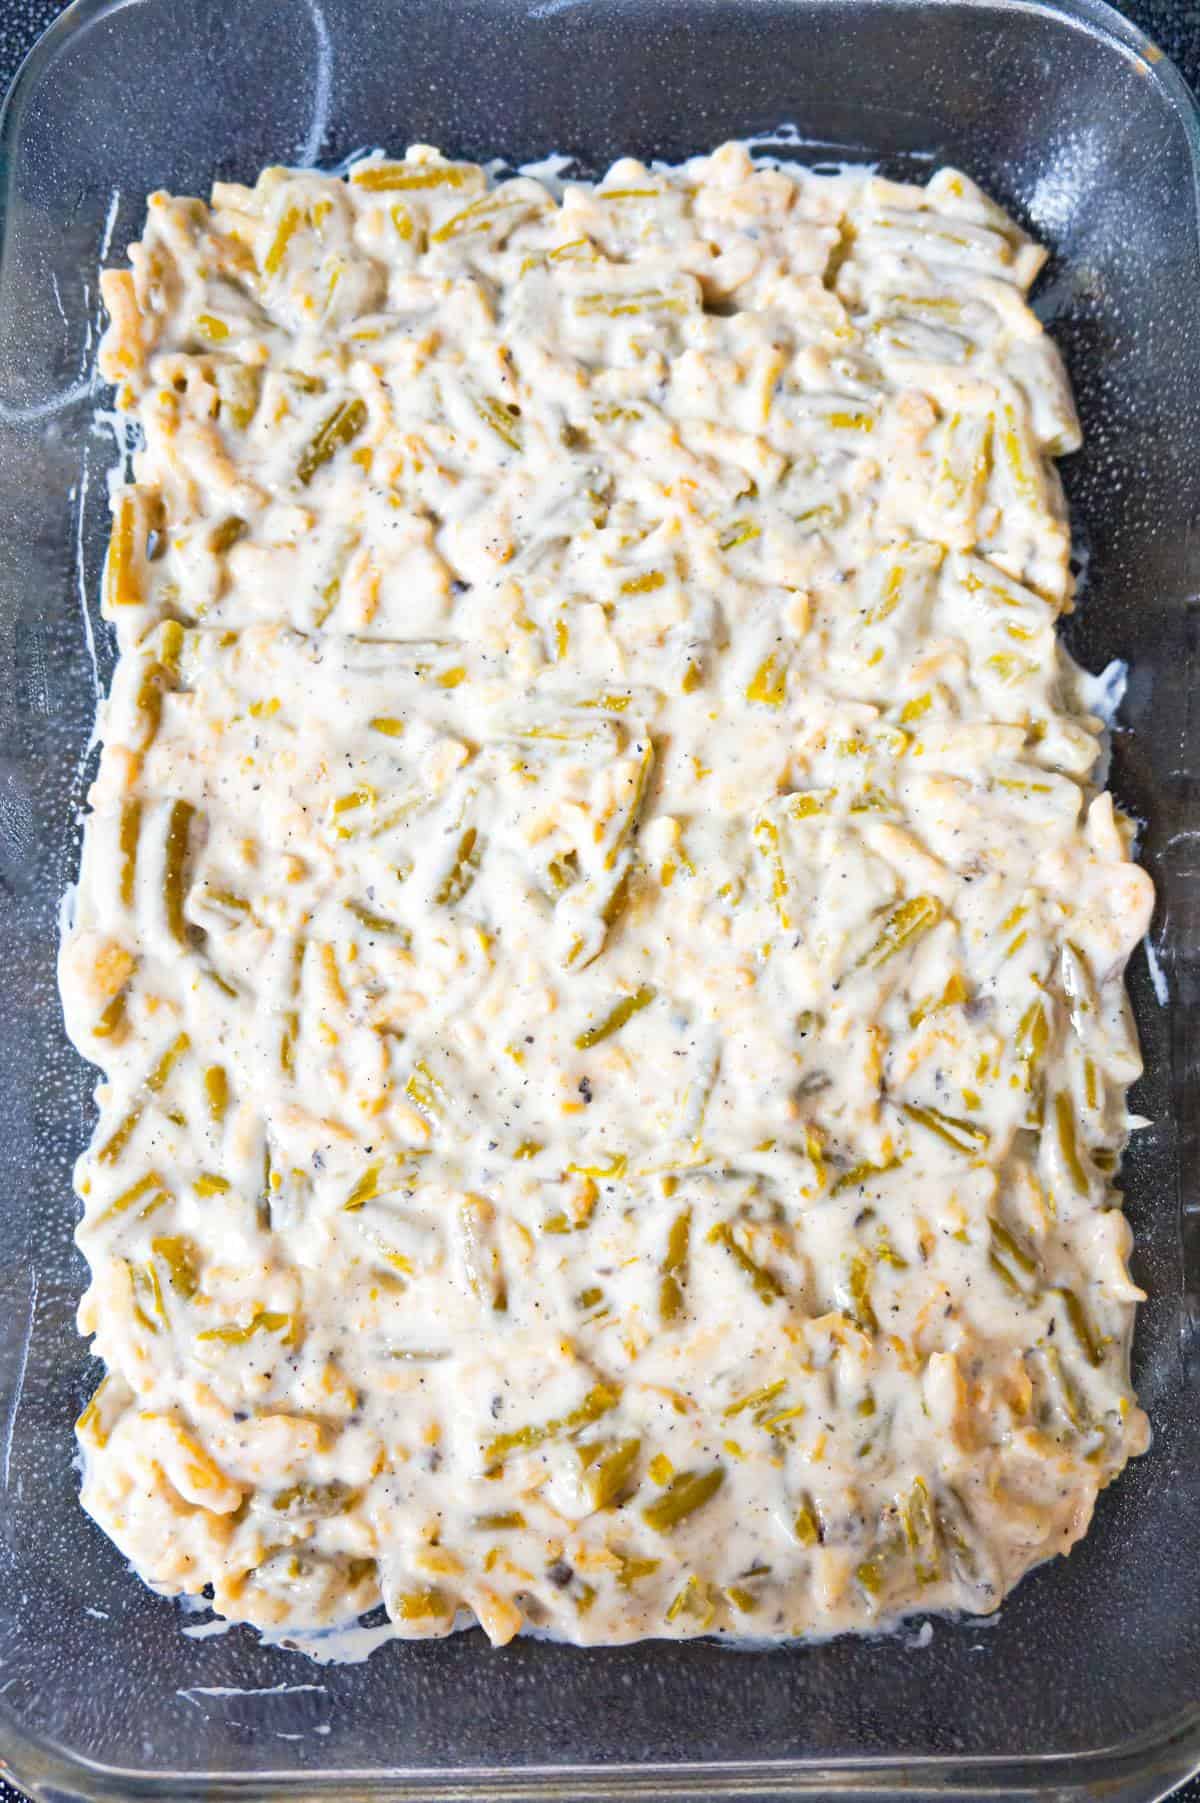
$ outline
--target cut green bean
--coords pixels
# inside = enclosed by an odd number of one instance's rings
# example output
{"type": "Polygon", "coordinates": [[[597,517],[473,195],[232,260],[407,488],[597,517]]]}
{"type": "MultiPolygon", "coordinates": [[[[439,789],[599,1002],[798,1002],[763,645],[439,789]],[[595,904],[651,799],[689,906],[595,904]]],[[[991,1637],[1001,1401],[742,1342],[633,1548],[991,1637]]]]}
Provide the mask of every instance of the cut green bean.
{"type": "Polygon", "coordinates": [[[707,1236],[708,1243],[721,1245],[748,1279],[759,1298],[769,1304],[779,1300],[784,1294],[783,1287],[770,1271],[755,1261],[744,1249],[734,1235],[732,1224],[720,1221],[711,1228],[707,1236]]]}
{"type": "Polygon", "coordinates": [[[298,478],[301,484],[307,486],[320,468],[329,462],[337,452],[351,443],[366,426],[368,415],[366,404],[358,398],[340,403],[326,419],[301,453],[297,468],[298,478]]]}
{"type": "Polygon", "coordinates": [[[660,1294],[660,1311],[663,1322],[669,1325],[683,1312],[684,1301],[683,1287],[688,1265],[692,1214],[689,1208],[676,1217],[669,1231],[666,1252],[661,1269],[660,1294]]]}
{"type": "Polygon", "coordinates": [[[531,1450],[551,1439],[570,1434],[594,1422],[617,1406],[621,1398],[621,1390],[606,1384],[598,1384],[591,1389],[577,1407],[563,1416],[542,1423],[534,1424],[494,1437],[484,1448],[484,1463],[489,1470],[494,1469],[512,1452],[531,1450]]]}
{"type": "Polygon", "coordinates": [[[364,927],[371,932],[397,941],[405,948],[411,945],[411,932],[407,927],[377,912],[354,900],[344,902],[345,909],[364,927]]]}
{"type": "MultiPolygon", "coordinates": [[[[115,1163],[129,1142],[141,1119],[144,1108],[144,1102],[137,1102],[114,1132],[96,1154],[98,1161],[108,1164],[115,1163]]],[[[143,1087],[149,1094],[155,1094],[163,1088],[177,1059],[189,1048],[190,1040],[186,1034],[179,1034],[145,1079],[143,1087]]]]}
{"type": "Polygon", "coordinates": [[[163,883],[164,907],[168,928],[173,938],[183,944],[187,939],[187,925],[184,913],[186,889],[186,866],[192,821],[195,811],[190,803],[178,799],[171,807],[166,836],[163,883]]]}
{"type": "Polygon", "coordinates": [[[150,1171],[118,1195],[96,1218],[96,1224],[101,1225],[136,1210],[138,1219],[144,1218],[171,1199],[171,1193],[158,1172],[150,1171]]]}
{"type": "Polygon", "coordinates": [[[642,1518],[656,1532],[665,1533],[694,1513],[712,1498],[724,1483],[726,1472],[724,1466],[718,1465],[702,1472],[692,1471],[682,1472],[673,1477],[660,1496],[641,1510],[642,1518]]]}
{"type": "Polygon", "coordinates": [[[583,1484],[595,1510],[612,1506],[630,1486],[630,1480],[636,1466],[642,1443],[639,1437],[617,1440],[603,1440],[580,1443],[576,1448],[583,1470],[583,1484]]]}
{"type": "Polygon", "coordinates": [[[1085,1197],[1090,1194],[1090,1183],[1079,1148],[1074,1108],[1070,1096],[1063,1090],[1055,1096],[1054,1107],[1056,1129],[1059,1147],[1065,1168],[1073,1186],[1080,1195],[1085,1197]]]}
{"type": "Polygon", "coordinates": [[[1059,1288],[1055,1293],[1062,1304],[1068,1328],[1082,1351],[1093,1366],[1102,1365],[1104,1358],[1104,1347],[1094,1330],[1086,1312],[1076,1293],[1069,1288],[1059,1288]]]}
{"type": "Polygon", "coordinates": [[[622,997],[602,1019],[578,1035],[574,1042],[578,1049],[589,1049],[608,1039],[621,1030],[628,1021],[651,1004],[655,998],[656,991],[648,985],[641,985],[634,994],[622,997]]]}
{"type": "Polygon", "coordinates": [[[461,900],[471,888],[479,868],[482,848],[478,841],[476,828],[467,828],[461,836],[450,872],[435,892],[434,901],[438,906],[451,906],[461,900]]]}
{"type": "Polygon", "coordinates": [[[134,903],[138,852],[141,831],[142,805],[139,800],[124,802],[120,811],[119,834],[120,869],[119,892],[122,905],[131,909],[134,903]]]}
{"type": "Polygon", "coordinates": [[[155,1237],[151,1242],[152,1253],[166,1265],[172,1288],[186,1301],[193,1298],[199,1287],[199,1259],[197,1249],[192,1241],[181,1235],[155,1237]]]}
{"type": "Polygon", "coordinates": [[[1027,1300],[1032,1287],[1027,1280],[1035,1277],[1038,1270],[1038,1263],[1035,1257],[1024,1249],[1009,1231],[995,1217],[989,1217],[991,1244],[989,1259],[991,1267],[1011,1291],[1027,1300]]]}
{"type": "Polygon", "coordinates": [[[965,1153],[980,1152],[989,1144],[990,1136],[984,1128],[966,1119],[949,1115],[932,1107],[904,1104],[901,1109],[908,1118],[943,1140],[957,1151],[965,1153]]]}
{"type": "Polygon", "coordinates": [[[867,1259],[861,1254],[850,1259],[843,1292],[843,1309],[863,1333],[873,1336],[879,1332],[879,1323],[871,1300],[870,1269],[867,1259]]]}
{"type": "Polygon", "coordinates": [[[945,908],[935,896],[919,895],[900,904],[889,916],[872,947],[859,960],[857,968],[876,970],[904,948],[913,944],[945,917],[945,908]]]}

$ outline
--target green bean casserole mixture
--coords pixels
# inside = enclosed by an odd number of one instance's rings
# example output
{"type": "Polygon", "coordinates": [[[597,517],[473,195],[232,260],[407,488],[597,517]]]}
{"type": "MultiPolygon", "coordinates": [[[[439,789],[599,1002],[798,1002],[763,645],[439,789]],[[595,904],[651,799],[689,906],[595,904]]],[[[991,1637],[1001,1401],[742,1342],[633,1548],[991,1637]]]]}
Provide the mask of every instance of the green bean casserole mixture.
{"type": "Polygon", "coordinates": [[[1060,359],[1024,300],[1043,253],[963,175],[944,168],[923,187],[756,163],[730,143],[673,170],[622,159],[598,185],[489,174],[424,147],[358,160],[344,177],[274,167],[203,202],[155,193],[128,271],[106,272],[103,371],[142,437],[115,506],[103,601],[120,646],[60,970],[70,1036],[103,1069],[96,1134],[76,1169],[90,1282],[78,1318],[108,1372],[80,1420],[85,1506],[148,1583],[274,1633],[345,1626],[381,1602],[400,1636],[429,1637],[478,1621],[498,1645],[525,1627],[592,1644],[701,1633],[770,1639],[879,1626],[914,1608],[992,1611],[1024,1572],[1085,1533],[1097,1493],[1148,1440],[1127,1372],[1135,1301],[1116,1179],[1139,1061],[1122,979],[1153,902],[1125,820],[1096,782],[1104,728],[1054,630],[1074,587],[1056,457],[1079,443],[1060,359]]]}

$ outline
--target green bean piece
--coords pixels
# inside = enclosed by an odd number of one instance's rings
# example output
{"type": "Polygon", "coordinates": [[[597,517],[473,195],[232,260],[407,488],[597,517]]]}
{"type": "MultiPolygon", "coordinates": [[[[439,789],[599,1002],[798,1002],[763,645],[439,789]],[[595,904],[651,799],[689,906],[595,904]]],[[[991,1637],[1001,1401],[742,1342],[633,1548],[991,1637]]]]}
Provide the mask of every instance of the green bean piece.
{"type": "Polygon", "coordinates": [[[876,1177],[881,1176],[898,1167],[900,1160],[892,1157],[879,1166],[868,1162],[860,1163],[838,1177],[833,1186],[831,1193],[834,1197],[847,1189],[856,1188],[876,1177]]]}
{"type": "Polygon", "coordinates": [[[99,1162],[109,1164],[116,1163],[135,1132],[144,1111],[144,1104],[136,1103],[96,1154],[99,1162]]]}
{"type": "Polygon", "coordinates": [[[126,1008],[128,989],[125,985],[110,1000],[91,1029],[94,1037],[104,1039],[121,1037],[126,1023],[126,1008]]]}
{"type": "Polygon", "coordinates": [[[692,1471],[682,1472],[673,1477],[661,1494],[641,1510],[642,1518],[656,1532],[665,1533],[699,1509],[713,1497],[724,1483],[726,1472],[723,1466],[717,1465],[703,1472],[692,1471]]]}
{"type": "Polygon", "coordinates": [[[524,194],[513,196],[501,193],[485,195],[448,219],[430,235],[430,245],[447,242],[456,237],[488,229],[505,218],[515,219],[525,212],[532,210],[539,203],[524,194]]]}
{"type": "Polygon", "coordinates": [[[119,828],[119,849],[121,858],[119,892],[122,905],[128,908],[133,906],[134,901],[138,850],[141,828],[142,805],[139,800],[124,802],[121,808],[119,828]]]}
{"type": "Polygon", "coordinates": [[[206,884],[202,892],[202,899],[205,903],[223,908],[229,913],[252,914],[252,906],[248,899],[224,888],[210,886],[206,884]]]}
{"type": "Polygon", "coordinates": [[[508,1306],[507,1284],[499,1251],[493,1241],[494,1208],[484,1197],[468,1196],[459,1211],[467,1279],[473,1294],[482,1302],[487,1302],[495,1313],[506,1313],[508,1306]]]}
{"type": "Polygon", "coordinates": [[[285,372],[288,379],[301,393],[306,394],[325,393],[327,384],[324,379],[312,373],[289,367],[285,372]]]}
{"type": "Polygon", "coordinates": [[[240,430],[246,430],[252,422],[260,403],[263,379],[262,368],[239,363],[225,363],[216,371],[215,380],[221,398],[220,403],[222,415],[227,413],[233,425],[240,430]]]}
{"type": "Polygon", "coordinates": [[[1086,1198],[1090,1193],[1090,1184],[1079,1148],[1077,1136],[1074,1109],[1069,1095],[1061,1090],[1055,1097],[1055,1118],[1059,1148],[1070,1179],[1077,1192],[1086,1198]]]}
{"type": "Polygon", "coordinates": [[[788,665],[771,653],[759,666],[745,690],[746,698],[753,702],[772,707],[781,707],[787,698],[788,665]]]}
{"type": "Polygon", "coordinates": [[[305,213],[299,208],[289,205],[281,216],[274,236],[263,260],[263,272],[268,276],[275,276],[282,266],[290,241],[305,220],[305,213]]]}
{"type": "Polygon", "coordinates": [[[803,1546],[811,1546],[819,1543],[823,1535],[815,1504],[809,1495],[802,1493],[798,1499],[796,1511],[793,1520],[793,1531],[796,1539],[803,1546]]]}
{"type": "Polygon", "coordinates": [[[786,1379],[780,1379],[762,1386],[729,1404],[723,1411],[723,1418],[730,1420],[749,1410],[755,1411],[755,1420],[786,1388],[786,1379]]]}
{"type": "Polygon", "coordinates": [[[1010,1290],[1028,1300],[1029,1288],[1025,1280],[1034,1277],[1038,1270],[1038,1261],[1023,1248],[1010,1232],[995,1217],[988,1217],[992,1243],[988,1263],[1010,1290]]]}
{"type": "Polygon", "coordinates": [[[868,1560],[862,1561],[855,1569],[856,1579],[865,1592],[872,1598],[877,1598],[883,1589],[885,1565],[883,1558],[878,1555],[868,1560]]]}
{"type": "Polygon", "coordinates": [[[104,1224],[132,1210],[143,1201],[145,1205],[138,1210],[137,1218],[143,1219],[171,1198],[171,1194],[161,1176],[156,1172],[150,1171],[118,1195],[97,1218],[97,1225],[104,1224]]]}
{"type": "Polygon", "coordinates": [[[576,1450],[584,1470],[583,1483],[594,1508],[598,1510],[614,1504],[626,1488],[639,1456],[642,1443],[640,1437],[619,1440],[602,1440],[580,1443],[576,1450]]]}
{"type": "Polygon", "coordinates": [[[688,1208],[675,1218],[669,1231],[665,1258],[661,1267],[660,1298],[660,1312],[664,1324],[675,1321],[682,1311],[684,1304],[683,1286],[688,1266],[692,1212],[688,1208]]]}
{"type": "Polygon", "coordinates": [[[1042,1346],[1038,1352],[1052,1392],[1051,1406],[1057,1406],[1077,1432],[1088,1424],[1086,1411],[1083,1406],[1078,1392],[1070,1380],[1057,1349],[1051,1346],[1042,1346]]]}
{"type": "Polygon", "coordinates": [[[359,1494],[353,1487],[339,1480],[332,1480],[324,1483],[298,1482],[271,1496],[269,1505],[274,1511],[291,1516],[328,1518],[345,1512],[359,1494]]]}
{"type": "Polygon", "coordinates": [[[297,468],[298,480],[306,487],[320,468],[330,461],[337,451],[347,446],[363,429],[367,422],[368,414],[366,405],[360,398],[341,402],[326,419],[301,454],[297,468]]]}
{"type": "Polygon", "coordinates": [[[546,869],[551,889],[555,896],[559,896],[579,880],[579,864],[578,855],[573,849],[563,854],[556,855],[549,860],[546,869]]]}
{"type": "Polygon", "coordinates": [[[661,290],[645,289],[606,294],[602,293],[581,294],[575,301],[575,310],[582,316],[601,316],[615,319],[650,314],[682,314],[688,310],[682,297],[672,295],[661,290]]]}
{"type": "Polygon", "coordinates": [[[229,516],[212,529],[208,542],[208,549],[214,556],[220,556],[225,554],[249,533],[250,528],[245,520],[237,516],[229,516]]]}
{"type": "Polygon", "coordinates": [[[1094,1330],[1086,1312],[1076,1293],[1069,1288],[1059,1288],[1054,1292],[1062,1303],[1068,1328],[1093,1367],[1101,1365],[1104,1359],[1104,1347],[1094,1330]]]}
{"type": "Polygon", "coordinates": [[[637,1558],[617,1551],[615,1556],[620,1560],[620,1569],[617,1579],[618,1585],[623,1589],[627,1590],[644,1577],[651,1575],[662,1565],[659,1559],[637,1558]]]}
{"type": "Polygon", "coordinates": [[[239,992],[235,986],[231,984],[218,973],[212,965],[205,963],[202,973],[207,980],[211,982],[227,997],[236,1000],[239,992]]]}
{"type": "Polygon", "coordinates": [[[98,1448],[102,1449],[107,1443],[109,1436],[101,1424],[101,1404],[104,1393],[110,1381],[107,1376],[101,1382],[75,1423],[75,1433],[81,1438],[87,1438],[98,1448]]]}
{"type": "Polygon", "coordinates": [[[218,1124],[223,1120],[229,1097],[228,1083],[225,1071],[221,1066],[214,1065],[207,1068],[204,1078],[204,1087],[211,1117],[218,1124]]]}
{"type": "Polygon", "coordinates": [[[928,1489],[923,1478],[916,1477],[901,1512],[901,1517],[907,1546],[912,1559],[918,1584],[924,1586],[937,1580],[940,1575],[940,1565],[937,1528],[928,1489]]]}
{"type": "Polygon", "coordinates": [[[135,541],[138,516],[137,502],[131,494],[124,494],[118,502],[114,526],[110,542],[106,578],[106,598],[110,605],[138,605],[144,599],[136,565],[135,541]]]}
{"type": "Polygon", "coordinates": [[[563,1416],[543,1423],[534,1424],[494,1437],[484,1448],[484,1465],[491,1471],[511,1452],[529,1450],[539,1446],[549,1439],[573,1432],[592,1423],[617,1406],[621,1397],[620,1389],[606,1384],[599,1384],[592,1388],[577,1407],[563,1416]]]}
{"type": "Polygon", "coordinates": [[[870,1292],[870,1269],[866,1257],[859,1255],[850,1259],[844,1291],[847,1301],[843,1304],[844,1310],[864,1334],[873,1336],[879,1332],[879,1323],[873,1307],[870,1292]]]}
{"type": "Polygon", "coordinates": [[[647,736],[646,743],[641,750],[633,797],[611,846],[606,853],[605,865],[609,870],[615,866],[626,845],[635,832],[645,800],[655,759],[655,749],[652,740],[647,736]]]}
{"type": "Polygon", "coordinates": [[[379,1189],[382,1166],[377,1163],[369,1166],[353,1187],[343,1205],[343,1211],[355,1211],[379,1194],[379,1189]]]}
{"type": "Polygon", "coordinates": [[[281,1072],[286,1076],[292,1076],[294,1068],[295,1044],[299,1029],[299,1015],[294,1009],[284,1012],[279,1052],[281,1072]]]}
{"type": "Polygon", "coordinates": [[[753,540],[760,535],[760,528],[747,518],[734,521],[729,529],[719,537],[719,548],[726,552],[753,540]]]}
{"type": "Polygon", "coordinates": [[[243,1345],[260,1332],[277,1333],[283,1335],[283,1343],[289,1347],[297,1345],[300,1336],[299,1321],[293,1314],[257,1309],[246,1325],[228,1324],[221,1327],[203,1330],[196,1336],[199,1342],[218,1342],[229,1345],[243,1345]]]}
{"type": "Polygon", "coordinates": [[[1095,1014],[1098,1005],[1094,983],[1088,961],[1080,948],[1069,941],[1062,947],[1061,960],[1062,984],[1068,1000],[1072,1028],[1081,1039],[1086,1031],[1086,1016],[1095,1014]]]}
{"type": "Polygon", "coordinates": [[[152,1093],[159,1093],[165,1085],[176,1062],[190,1047],[190,1039],[186,1033],[180,1033],[166,1050],[159,1062],[146,1079],[146,1089],[152,1093]]]}
{"type": "Polygon", "coordinates": [[[484,397],[477,405],[476,410],[481,420],[511,449],[520,451],[522,442],[516,411],[493,397],[484,397]]]}
{"type": "Polygon", "coordinates": [[[350,180],[353,185],[369,192],[425,190],[443,187],[459,189],[471,183],[477,172],[472,166],[395,163],[378,163],[359,167],[351,172],[350,180]]]}
{"type": "MultiPolygon", "coordinates": [[[[115,1163],[128,1143],[141,1119],[145,1103],[137,1102],[109,1139],[97,1152],[97,1161],[108,1164],[115,1163]]],[[[163,1088],[177,1059],[188,1049],[190,1042],[187,1035],[180,1033],[145,1079],[143,1088],[151,1094],[156,1093],[163,1088]]]]}
{"type": "Polygon", "coordinates": [[[860,958],[855,968],[876,970],[904,948],[912,944],[941,921],[946,914],[942,903],[934,896],[920,895],[906,900],[890,914],[873,946],[860,958]]]}
{"type": "Polygon", "coordinates": [[[161,724],[164,684],[169,674],[160,662],[147,655],[142,665],[142,673],[135,700],[135,706],[142,719],[143,745],[148,745],[155,737],[161,724]]]}
{"type": "Polygon", "coordinates": [[[152,1264],[142,1266],[126,1263],[131,1285],[133,1313],[139,1322],[152,1334],[158,1334],[161,1323],[165,1320],[165,1311],[157,1275],[152,1264]]]}
{"type": "Polygon", "coordinates": [[[450,906],[461,900],[471,888],[479,868],[482,846],[478,843],[476,828],[468,828],[461,837],[450,872],[434,894],[434,902],[440,906],[450,906]]]}
{"type": "Polygon", "coordinates": [[[892,1244],[887,1229],[881,1227],[877,1235],[874,1257],[878,1263],[885,1263],[898,1270],[909,1269],[909,1261],[896,1251],[892,1244]]]}
{"type": "Polygon", "coordinates": [[[709,1627],[717,1611],[707,1585],[694,1573],[689,1575],[685,1583],[673,1599],[666,1612],[666,1621],[673,1622],[683,1613],[700,1622],[703,1627],[709,1627]]]}
{"type": "Polygon", "coordinates": [[[1018,1025],[1015,1042],[1018,1057],[1027,1067],[1026,1087],[1033,1069],[1044,1057],[1049,1041],[1049,1027],[1044,1004],[1040,999],[1036,999],[1023,1014],[1018,1025]]]}
{"type": "Polygon", "coordinates": [[[968,1153],[980,1151],[989,1144],[990,1136],[984,1128],[968,1120],[950,1115],[931,1107],[903,1103],[902,1111],[910,1119],[940,1138],[959,1152],[968,1153]]]}
{"type": "Polygon", "coordinates": [[[152,1253],[166,1265],[172,1288],[185,1300],[190,1300],[196,1293],[199,1286],[199,1263],[197,1249],[192,1241],[181,1235],[155,1237],[151,1242],[152,1253]]]}
{"type": "Polygon", "coordinates": [[[349,900],[343,904],[347,911],[369,931],[399,941],[406,950],[411,944],[411,933],[407,927],[372,910],[357,901],[349,900]]]}
{"type": "Polygon", "coordinates": [[[405,1086],[405,1094],[424,1114],[436,1116],[440,1113],[445,1091],[424,1059],[416,1061],[405,1086]]]}
{"type": "Polygon", "coordinates": [[[642,984],[634,994],[621,998],[601,1020],[585,1030],[576,1037],[575,1044],[578,1049],[590,1049],[618,1033],[630,1019],[650,1005],[657,993],[652,987],[642,984]]]}
{"type": "Polygon", "coordinates": [[[185,866],[188,853],[191,825],[195,810],[189,802],[178,800],[172,804],[167,829],[163,884],[163,895],[166,918],[170,933],[179,943],[185,943],[187,938],[187,926],[184,915],[185,885],[185,866]]]}
{"type": "Polygon", "coordinates": [[[600,909],[600,916],[607,929],[612,929],[626,908],[628,901],[633,872],[633,863],[628,863],[624,868],[606,901],[600,909]]]}
{"type": "Polygon", "coordinates": [[[154,633],[143,640],[144,658],[142,680],[137,699],[137,706],[146,716],[150,729],[148,737],[152,737],[161,720],[164,690],[178,685],[179,665],[185,642],[184,628],[178,621],[169,620],[163,622],[154,633]]]}
{"type": "Polygon", "coordinates": [[[710,1230],[707,1236],[708,1243],[721,1245],[729,1254],[734,1262],[750,1281],[755,1292],[764,1303],[772,1304],[784,1295],[783,1287],[770,1271],[757,1263],[735,1238],[732,1226],[729,1222],[718,1222],[710,1230]]]}
{"type": "Polygon", "coordinates": [[[392,1613],[406,1622],[433,1618],[443,1619],[455,1614],[455,1605],[444,1593],[436,1588],[429,1588],[423,1590],[397,1593],[392,1606],[392,1613]]]}
{"type": "Polygon", "coordinates": [[[165,620],[160,624],[151,641],[155,647],[159,664],[174,680],[179,678],[180,661],[186,641],[186,634],[183,625],[175,620],[165,620]]]}
{"type": "Polygon", "coordinates": [[[934,1506],[934,1516],[937,1530],[955,1574],[974,1587],[978,1587],[983,1575],[979,1544],[973,1537],[974,1525],[960,1498],[952,1489],[942,1488],[938,1493],[934,1506]]]}

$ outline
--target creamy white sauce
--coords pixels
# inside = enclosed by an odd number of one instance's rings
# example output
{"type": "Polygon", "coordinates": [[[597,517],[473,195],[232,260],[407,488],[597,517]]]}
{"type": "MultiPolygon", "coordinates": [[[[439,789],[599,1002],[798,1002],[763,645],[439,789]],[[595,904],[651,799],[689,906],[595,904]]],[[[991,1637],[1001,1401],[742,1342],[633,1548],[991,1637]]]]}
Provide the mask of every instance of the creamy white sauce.
{"type": "Polygon", "coordinates": [[[754,164],[732,144],[671,171],[621,161],[598,187],[485,178],[426,149],[355,164],[346,179],[274,169],[205,203],[154,195],[130,273],[109,273],[103,369],[146,438],[116,505],[105,602],[121,643],[61,974],[68,1029],[103,1072],[96,1134],[77,1170],[91,1280],[79,1317],[110,1373],[81,1421],[85,1506],[150,1582],[280,1635],[344,1626],[382,1600],[398,1633],[424,1637],[478,1619],[497,1643],[524,1627],[593,1643],[710,1632],[764,1639],[878,1625],[913,1607],[992,1610],[1024,1571],[1085,1532],[1096,1493],[1147,1440],[1128,1379],[1129,1233],[1113,1186],[1138,1059],[1121,980],[1152,903],[1123,822],[1093,781],[1102,728],[1054,631],[1071,594],[1066,518],[1052,458],[1079,441],[1060,360],[1023,300],[1042,255],[963,175],[943,169],[924,188],[754,164]]]}

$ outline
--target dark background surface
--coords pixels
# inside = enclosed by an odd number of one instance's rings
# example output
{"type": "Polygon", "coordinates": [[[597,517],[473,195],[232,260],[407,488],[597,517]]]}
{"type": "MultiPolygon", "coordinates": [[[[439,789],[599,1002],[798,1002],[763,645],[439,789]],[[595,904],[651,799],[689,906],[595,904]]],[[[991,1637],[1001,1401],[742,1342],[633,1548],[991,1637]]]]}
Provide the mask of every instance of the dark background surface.
{"type": "MultiPolygon", "coordinates": [[[[1172,57],[1193,87],[1200,88],[1200,0],[1126,0],[1120,8],[1172,57]]],[[[64,0],[0,0],[0,91],[6,90],[20,63],[41,32],[64,7],[64,0]]],[[[1200,1803],[1200,1778],[1177,1792],[1178,1803],[1200,1803]]],[[[0,1781],[0,1803],[23,1803],[18,1793],[0,1781]]]]}

